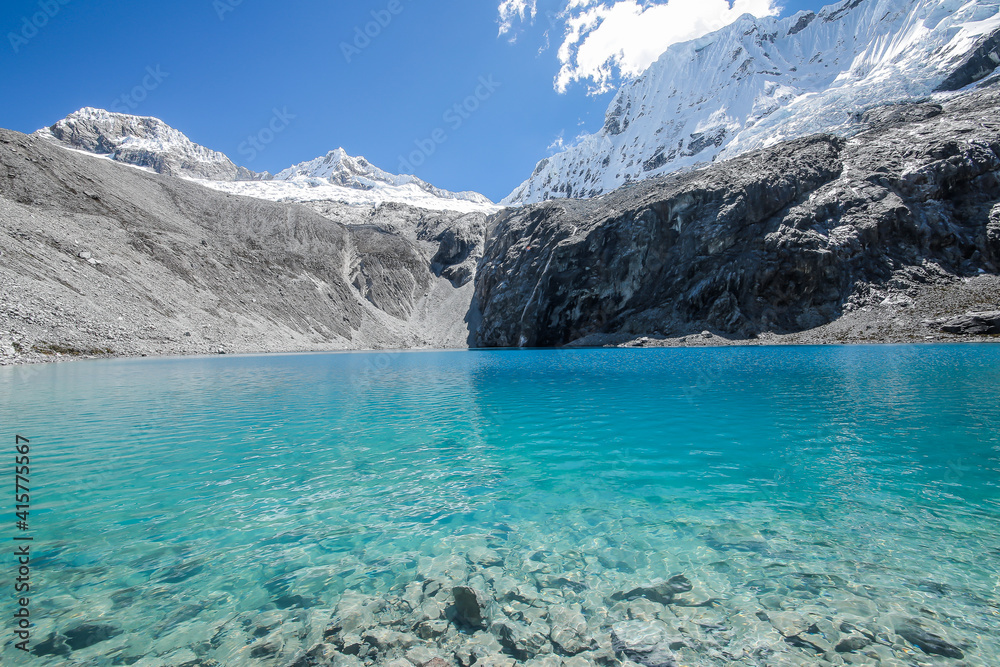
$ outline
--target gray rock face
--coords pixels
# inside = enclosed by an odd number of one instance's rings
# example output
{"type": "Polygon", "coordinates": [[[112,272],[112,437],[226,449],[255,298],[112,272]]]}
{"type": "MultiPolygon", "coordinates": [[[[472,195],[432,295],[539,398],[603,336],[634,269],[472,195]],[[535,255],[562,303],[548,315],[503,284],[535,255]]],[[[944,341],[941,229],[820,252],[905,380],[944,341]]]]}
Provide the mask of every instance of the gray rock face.
{"type": "Polygon", "coordinates": [[[483,214],[433,213],[398,204],[375,210],[329,204],[321,213],[300,205],[271,202],[224,194],[184,180],[141,171],[114,162],[69,151],[39,137],[0,130],[0,279],[6,296],[0,306],[0,326],[10,344],[0,345],[0,361],[14,355],[73,356],[232,352],[468,346],[469,325],[466,320],[474,286],[455,287],[443,274],[456,261],[474,262],[482,247],[482,238],[469,237],[468,257],[450,255],[433,263],[442,236],[457,219],[459,230],[485,229],[483,214]]]}
{"type": "Polygon", "coordinates": [[[485,216],[478,214],[468,214],[439,231],[429,233],[430,239],[439,244],[438,250],[432,258],[431,269],[438,275],[445,277],[456,287],[460,287],[471,281],[475,274],[477,264],[482,255],[486,235],[485,216]]]}
{"type": "Polygon", "coordinates": [[[423,294],[430,287],[430,277],[420,256],[412,251],[412,245],[402,238],[375,227],[350,227],[354,239],[350,275],[351,283],[362,297],[381,310],[401,320],[407,319],[411,314],[419,294],[423,294]]]}
{"type": "Polygon", "coordinates": [[[405,239],[425,250],[430,256],[429,264],[431,272],[450,281],[458,289],[471,281],[483,252],[487,230],[485,213],[463,213],[452,211],[431,211],[396,202],[387,202],[373,209],[350,207],[334,202],[320,200],[302,204],[325,216],[353,227],[372,227],[405,239]]]}
{"type": "Polygon", "coordinates": [[[1000,193],[1000,94],[993,90],[958,97],[940,108],[933,105],[894,106],[868,114],[869,129],[850,140],[822,135],[787,142],[691,173],[647,181],[594,200],[567,200],[509,209],[495,216],[476,280],[476,294],[483,316],[477,343],[486,347],[563,345],[593,334],[644,334],[667,330],[700,331],[704,328],[737,336],[803,331],[839,318],[849,300],[867,285],[888,286],[903,271],[915,283],[932,283],[938,275],[967,276],[1000,271],[1000,232],[996,214],[1000,193]]]}
{"type": "Polygon", "coordinates": [[[945,332],[958,334],[993,335],[1000,335],[1000,311],[973,313],[950,318],[931,323],[945,332]]]}
{"type": "Polygon", "coordinates": [[[979,43],[966,57],[965,61],[939,86],[938,91],[952,91],[960,89],[982,79],[994,71],[1000,63],[1000,29],[984,38],[979,43]]]}
{"type": "Polygon", "coordinates": [[[257,180],[266,176],[235,165],[226,155],[194,143],[183,134],[157,119],[116,113],[85,107],[39,133],[44,136],[49,136],[70,147],[98,154],[106,154],[119,162],[149,168],[161,174],[227,181],[244,180],[257,180]]]}

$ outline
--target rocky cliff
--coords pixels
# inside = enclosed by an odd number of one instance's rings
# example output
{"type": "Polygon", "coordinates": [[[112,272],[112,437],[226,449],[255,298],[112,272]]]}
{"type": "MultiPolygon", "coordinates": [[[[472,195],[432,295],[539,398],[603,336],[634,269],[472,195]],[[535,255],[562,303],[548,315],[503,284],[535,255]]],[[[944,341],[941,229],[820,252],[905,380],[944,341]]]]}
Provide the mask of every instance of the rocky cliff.
{"type": "MultiPolygon", "coordinates": [[[[878,107],[861,119],[866,129],[849,140],[820,134],[787,142],[696,171],[644,181],[592,200],[562,200],[507,210],[494,219],[476,280],[476,295],[484,316],[476,339],[481,346],[557,346],[603,334],[628,336],[682,334],[706,329],[738,338],[814,329],[851,312],[897,300],[905,306],[935,288],[999,272],[1000,259],[1000,93],[995,89],[962,96],[942,105],[927,103],[878,107]]],[[[998,310],[1000,293],[987,291],[983,310],[998,310]]]]}

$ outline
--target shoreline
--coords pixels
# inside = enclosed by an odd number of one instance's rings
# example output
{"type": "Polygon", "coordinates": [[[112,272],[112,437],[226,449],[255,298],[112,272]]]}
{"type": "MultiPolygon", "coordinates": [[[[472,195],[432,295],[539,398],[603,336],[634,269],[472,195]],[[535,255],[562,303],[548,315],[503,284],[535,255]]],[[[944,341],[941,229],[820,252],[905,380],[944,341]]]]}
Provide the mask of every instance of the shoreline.
{"type": "Polygon", "coordinates": [[[677,337],[668,337],[652,335],[635,337],[616,334],[597,334],[586,338],[588,344],[576,343],[560,347],[544,348],[515,348],[481,347],[444,348],[434,347],[353,349],[349,348],[226,351],[219,353],[203,351],[128,354],[122,353],[94,355],[90,354],[45,354],[41,353],[21,354],[15,357],[0,357],[0,367],[27,367],[85,361],[195,359],[200,358],[235,357],[242,358],[353,353],[358,354],[392,354],[422,352],[512,352],[534,350],[568,351],[604,349],[654,349],[663,348],[680,349],[754,347],[835,347],[953,345],[977,345],[1000,344],[1000,335],[943,335],[929,336],[923,339],[864,339],[835,341],[811,338],[802,334],[766,334],[754,339],[728,339],[721,335],[701,333],[677,337]],[[608,339],[602,344],[596,338],[608,339]]]}
{"type": "MultiPolygon", "coordinates": [[[[217,320],[208,328],[193,312],[165,320],[147,319],[146,325],[122,327],[113,331],[86,323],[57,297],[51,304],[27,307],[21,299],[17,310],[0,311],[0,366],[26,366],[74,360],[348,352],[387,352],[429,350],[512,349],[518,348],[472,348],[465,345],[449,346],[431,331],[405,336],[375,337],[366,329],[354,333],[353,338],[324,338],[317,332],[294,331],[232,312],[226,314],[228,321],[245,323],[227,336],[217,320]]],[[[628,348],[667,347],[723,347],[777,345],[883,345],[1000,342],[1000,334],[952,333],[955,321],[969,321],[971,314],[986,315],[995,326],[1000,322],[1000,275],[983,274],[965,277],[942,277],[940,282],[925,286],[868,288],[845,304],[841,317],[820,326],[793,333],[762,333],[753,338],[714,331],[704,322],[666,321],[660,330],[587,335],[556,349],[617,347],[628,348]]],[[[462,326],[457,315],[453,327],[462,326]]],[[[463,341],[473,334],[468,328],[463,341]]]]}

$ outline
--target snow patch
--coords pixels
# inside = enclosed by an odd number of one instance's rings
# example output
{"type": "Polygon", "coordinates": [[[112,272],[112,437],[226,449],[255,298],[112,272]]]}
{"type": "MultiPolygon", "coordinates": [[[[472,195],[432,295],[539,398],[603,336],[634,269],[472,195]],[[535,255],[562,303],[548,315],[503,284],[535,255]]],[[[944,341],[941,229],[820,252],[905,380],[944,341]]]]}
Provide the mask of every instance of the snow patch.
{"type": "Polygon", "coordinates": [[[924,100],[935,95],[935,90],[985,37],[1000,29],[1000,0],[848,0],[827,6],[814,16],[802,12],[784,19],[743,17],[737,22],[695,41],[673,45],[637,79],[621,88],[609,106],[604,129],[541,161],[533,174],[501,203],[515,205],[565,197],[594,197],[633,181],[690,168],[812,133],[831,132],[848,135],[857,128],[856,115],[879,104],[924,100]],[[725,127],[725,137],[706,136],[725,127]]]}

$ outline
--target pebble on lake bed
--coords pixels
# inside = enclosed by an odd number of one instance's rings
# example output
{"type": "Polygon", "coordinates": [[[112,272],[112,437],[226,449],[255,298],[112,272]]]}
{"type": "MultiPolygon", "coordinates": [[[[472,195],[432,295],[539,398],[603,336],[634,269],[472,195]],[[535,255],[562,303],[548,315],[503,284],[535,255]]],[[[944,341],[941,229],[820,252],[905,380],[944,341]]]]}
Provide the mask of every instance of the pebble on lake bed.
{"type": "MultiPolygon", "coordinates": [[[[380,590],[362,582],[336,595],[331,609],[322,589],[345,576],[385,570],[389,563],[350,556],[348,564],[313,567],[277,578],[262,588],[261,610],[222,615],[208,624],[198,616],[214,602],[224,606],[230,598],[218,592],[201,606],[189,605],[154,629],[158,638],[147,641],[121,617],[142,600],[138,586],[116,591],[102,616],[47,625],[34,653],[40,665],[97,664],[102,660],[139,665],[322,667],[618,667],[724,667],[949,664],[971,652],[971,646],[924,613],[902,614],[898,601],[873,598],[870,589],[844,576],[806,571],[774,558],[780,542],[762,543],[760,534],[748,530],[743,537],[701,536],[701,559],[683,573],[663,573],[665,554],[636,552],[596,542],[590,551],[517,546],[516,538],[486,539],[487,545],[453,550],[409,561],[392,584],[380,590]],[[744,577],[746,572],[769,572],[767,579],[744,577]]],[[[197,561],[185,559],[154,572],[162,591],[187,585],[209,570],[197,561]]],[[[920,588],[947,602],[948,586],[924,581],[920,588]]],[[[66,599],[61,604],[79,606],[80,600],[66,599]]]]}

